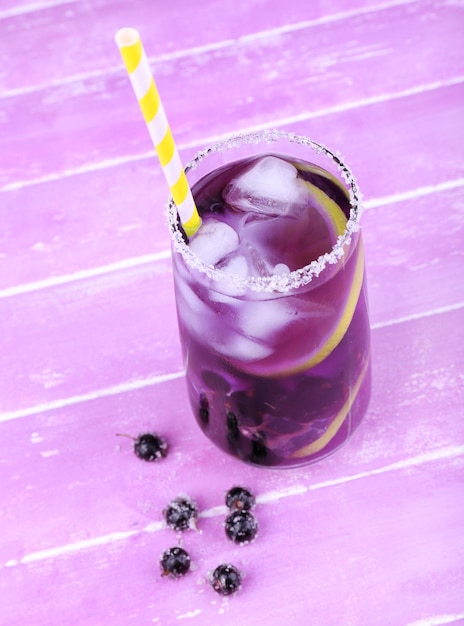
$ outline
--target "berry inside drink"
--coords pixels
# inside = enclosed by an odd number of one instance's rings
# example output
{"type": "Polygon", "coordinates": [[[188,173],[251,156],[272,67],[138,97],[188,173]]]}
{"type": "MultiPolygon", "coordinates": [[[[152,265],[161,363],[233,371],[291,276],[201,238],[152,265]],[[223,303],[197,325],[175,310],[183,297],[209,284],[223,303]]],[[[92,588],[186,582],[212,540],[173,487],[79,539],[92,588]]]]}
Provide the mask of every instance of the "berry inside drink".
{"type": "Polygon", "coordinates": [[[270,467],[289,467],[307,464],[330,454],[344,443],[360,422],[366,410],[370,394],[370,336],[365,283],[363,244],[360,229],[356,226],[341,245],[353,207],[345,184],[320,165],[271,150],[262,154],[233,160],[203,175],[191,187],[203,224],[193,239],[177,242],[177,251],[183,247],[185,253],[173,255],[177,313],[191,407],[203,432],[222,450],[252,464],[270,467]]]}

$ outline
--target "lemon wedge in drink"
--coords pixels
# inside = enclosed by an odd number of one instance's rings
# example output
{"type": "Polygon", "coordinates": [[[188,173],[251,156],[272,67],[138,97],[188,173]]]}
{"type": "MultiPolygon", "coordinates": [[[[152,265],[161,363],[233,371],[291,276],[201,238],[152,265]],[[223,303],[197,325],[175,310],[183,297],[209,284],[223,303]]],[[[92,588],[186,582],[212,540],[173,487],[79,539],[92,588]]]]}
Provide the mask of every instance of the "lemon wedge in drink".
{"type": "Polygon", "coordinates": [[[301,182],[308,191],[312,199],[317,205],[317,209],[324,217],[329,218],[325,220],[332,231],[332,235],[335,235],[335,239],[344,233],[346,226],[347,218],[338,204],[323,191],[313,184],[308,181],[300,179],[301,182]]]}
{"type": "Polygon", "coordinates": [[[370,353],[368,353],[366,360],[355,384],[352,388],[348,397],[344,404],[333,420],[324,434],[320,438],[301,448],[292,454],[292,458],[303,458],[315,454],[323,449],[333,438],[336,435],[350,411],[353,404],[358,394],[368,369],[370,361],[370,353]]]}
{"type": "Polygon", "coordinates": [[[311,368],[323,361],[339,344],[345,335],[353,317],[359,298],[362,287],[364,275],[364,253],[362,239],[359,239],[355,270],[348,298],[346,302],[341,316],[334,330],[315,354],[310,357],[299,366],[292,370],[292,373],[311,368]]]}
{"type": "Polygon", "coordinates": [[[349,193],[347,189],[336,176],[331,173],[323,168],[315,164],[300,161],[297,163],[293,163],[296,168],[301,171],[306,171],[319,176],[328,180],[336,187],[341,191],[346,198],[349,204],[350,202],[350,197],[349,193]]]}

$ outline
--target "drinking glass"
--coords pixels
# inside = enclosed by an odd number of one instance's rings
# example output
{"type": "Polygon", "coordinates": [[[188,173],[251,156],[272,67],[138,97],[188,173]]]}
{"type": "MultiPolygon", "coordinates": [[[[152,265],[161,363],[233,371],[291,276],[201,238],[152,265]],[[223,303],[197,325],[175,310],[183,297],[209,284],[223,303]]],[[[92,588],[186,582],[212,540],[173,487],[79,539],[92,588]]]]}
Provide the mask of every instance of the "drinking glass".
{"type": "MultiPolygon", "coordinates": [[[[194,416],[205,435],[224,452],[253,465],[276,468],[301,466],[325,457],[344,444],[362,420],[369,402],[371,385],[370,340],[363,243],[359,221],[361,216],[360,193],[351,171],[338,154],[307,137],[272,129],[231,136],[208,147],[196,155],[185,170],[195,198],[217,185],[216,173],[223,175],[239,161],[247,163],[259,155],[283,155],[297,167],[299,173],[316,195],[322,190],[329,222],[344,212],[343,228],[330,248],[303,266],[291,269],[284,263],[277,263],[272,273],[248,275],[202,261],[191,248],[179,222],[173,200],[168,205],[168,223],[171,234],[174,284],[178,322],[188,393],[194,416]]],[[[283,234],[280,218],[273,216],[270,221],[250,220],[258,238],[265,237],[269,246],[283,234]]],[[[311,235],[306,232],[303,223],[294,222],[288,233],[288,246],[295,259],[311,235]]],[[[222,209],[214,207],[199,207],[200,214],[222,209]]]]}

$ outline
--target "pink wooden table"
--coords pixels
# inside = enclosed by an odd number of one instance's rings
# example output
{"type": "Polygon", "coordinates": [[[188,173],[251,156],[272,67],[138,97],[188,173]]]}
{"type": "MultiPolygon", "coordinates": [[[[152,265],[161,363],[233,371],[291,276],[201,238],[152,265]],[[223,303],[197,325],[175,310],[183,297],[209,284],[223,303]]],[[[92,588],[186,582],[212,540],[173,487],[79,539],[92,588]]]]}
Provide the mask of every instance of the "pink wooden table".
{"type": "Polygon", "coordinates": [[[0,0],[0,470],[0,625],[203,625],[430,626],[464,624],[464,149],[464,3],[460,0],[294,0],[200,0],[196,2],[133,0],[0,0]],[[357,173],[368,208],[363,218],[370,292],[375,388],[367,417],[348,445],[326,461],[295,471],[269,471],[248,467],[218,452],[202,435],[190,415],[182,373],[174,305],[168,236],[161,217],[167,190],[112,36],[124,25],[139,27],[184,161],[215,137],[268,125],[309,135],[339,149],[357,173]],[[188,493],[201,507],[200,533],[190,532],[183,538],[195,568],[181,581],[160,578],[159,553],[176,542],[173,532],[163,528],[161,510],[178,493],[188,493]],[[235,483],[244,483],[257,493],[260,534],[255,543],[238,549],[223,536],[224,491],[235,483]],[[131,440],[114,435],[156,429],[169,439],[172,453],[160,464],[147,464],[134,457],[131,440]],[[207,572],[225,559],[236,563],[246,574],[241,592],[228,600],[221,599],[206,583],[207,572]]]}

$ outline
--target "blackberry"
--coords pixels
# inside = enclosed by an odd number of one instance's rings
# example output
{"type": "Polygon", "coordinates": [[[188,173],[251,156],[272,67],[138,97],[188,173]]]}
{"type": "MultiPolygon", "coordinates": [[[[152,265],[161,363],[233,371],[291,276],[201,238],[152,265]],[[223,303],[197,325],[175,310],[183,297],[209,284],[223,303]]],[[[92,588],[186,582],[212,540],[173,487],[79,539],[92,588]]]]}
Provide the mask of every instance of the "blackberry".
{"type": "Polygon", "coordinates": [[[143,460],[151,462],[152,461],[157,461],[167,456],[168,446],[164,438],[155,433],[146,433],[138,436],[134,444],[134,451],[137,457],[143,460]]]}
{"type": "Polygon", "coordinates": [[[242,544],[250,542],[256,537],[258,530],[258,524],[256,518],[250,511],[244,510],[237,510],[228,515],[225,522],[225,532],[228,538],[235,543],[242,544]]]}
{"type": "Polygon", "coordinates": [[[253,494],[247,489],[243,487],[238,486],[234,486],[226,493],[225,500],[226,505],[230,511],[242,510],[247,511],[251,510],[255,504],[255,498],[253,494]]]}
{"type": "Polygon", "coordinates": [[[231,595],[240,589],[242,581],[241,574],[237,568],[230,564],[221,564],[211,573],[209,578],[212,588],[219,594],[223,596],[227,596],[231,595]]]}
{"type": "Polygon", "coordinates": [[[168,445],[165,439],[156,433],[143,433],[136,438],[129,435],[123,435],[119,434],[118,436],[124,436],[129,437],[134,440],[134,452],[137,457],[148,462],[157,461],[167,456],[168,450],[168,445]]]}
{"type": "Polygon", "coordinates": [[[238,442],[240,438],[240,432],[238,424],[238,420],[235,414],[231,412],[227,412],[226,422],[227,436],[230,442],[238,442]]]}
{"type": "Polygon", "coordinates": [[[164,576],[168,576],[172,578],[179,578],[185,575],[189,571],[191,562],[189,554],[181,547],[173,547],[164,551],[160,559],[161,575],[164,576]]]}
{"type": "Polygon", "coordinates": [[[167,526],[172,529],[178,531],[184,531],[192,528],[196,530],[196,523],[198,516],[198,507],[191,499],[185,496],[178,496],[172,500],[163,512],[163,513],[167,526]]]}
{"type": "Polygon", "coordinates": [[[258,465],[262,463],[268,454],[268,450],[265,443],[265,435],[258,431],[254,435],[251,444],[251,453],[249,457],[251,461],[258,465]]]}
{"type": "Polygon", "coordinates": [[[200,396],[199,411],[199,416],[200,420],[205,426],[208,424],[209,420],[209,403],[207,398],[205,394],[201,392],[200,396]]]}

